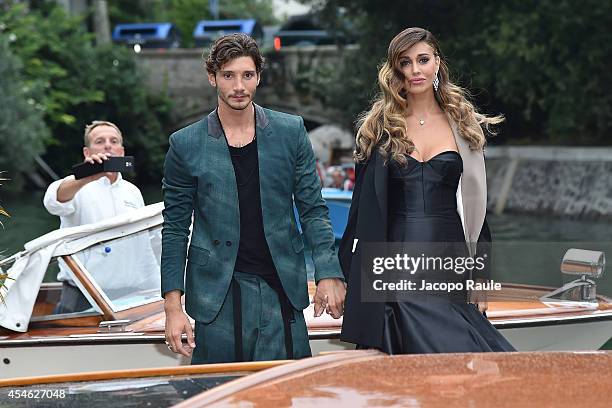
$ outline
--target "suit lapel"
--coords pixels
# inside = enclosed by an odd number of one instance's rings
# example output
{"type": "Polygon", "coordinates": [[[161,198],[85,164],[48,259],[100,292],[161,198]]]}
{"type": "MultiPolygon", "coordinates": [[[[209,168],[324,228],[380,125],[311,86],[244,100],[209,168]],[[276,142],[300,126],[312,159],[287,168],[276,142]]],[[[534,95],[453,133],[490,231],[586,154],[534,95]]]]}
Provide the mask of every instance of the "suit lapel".
{"type": "Polygon", "coordinates": [[[486,204],[487,196],[486,175],[483,151],[471,150],[467,141],[460,135],[457,127],[450,115],[447,115],[457,146],[463,162],[463,173],[461,177],[461,194],[460,194],[464,225],[464,232],[471,254],[475,253],[475,248],[486,214],[486,204]]]}
{"type": "Polygon", "coordinates": [[[222,129],[217,112],[217,107],[208,115],[207,120],[207,132],[209,136],[215,139],[219,139],[223,134],[222,129]]]}
{"type": "Polygon", "coordinates": [[[256,121],[256,132],[258,159],[258,165],[261,203],[262,209],[262,214],[265,227],[265,221],[272,219],[273,214],[269,214],[268,210],[275,207],[265,202],[270,198],[270,194],[265,194],[266,191],[271,191],[272,186],[268,186],[270,178],[265,175],[274,174],[274,162],[269,157],[269,153],[274,150],[274,140],[272,130],[272,126],[269,126],[269,120],[266,115],[264,110],[261,106],[254,104],[256,121]]]}
{"type": "Polygon", "coordinates": [[[207,165],[206,167],[210,173],[214,175],[212,179],[219,185],[226,186],[225,195],[228,204],[238,206],[238,193],[234,168],[232,163],[227,141],[223,134],[222,128],[217,115],[216,109],[208,115],[208,126],[207,130],[208,136],[206,152],[204,160],[207,165]]]}

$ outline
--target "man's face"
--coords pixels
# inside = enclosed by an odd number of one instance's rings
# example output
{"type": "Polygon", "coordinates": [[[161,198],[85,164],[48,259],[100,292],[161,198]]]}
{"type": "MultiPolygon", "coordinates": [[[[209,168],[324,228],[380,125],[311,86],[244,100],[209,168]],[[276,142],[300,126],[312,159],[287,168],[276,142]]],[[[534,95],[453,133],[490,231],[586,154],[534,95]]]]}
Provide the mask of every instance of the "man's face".
{"type": "Polygon", "coordinates": [[[89,146],[83,148],[84,157],[88,157],[94,154],[106,153],[112,156],[124,156],[124,148],[122,144],[122,138],[115,128],[105,125],[101,125],[94,128],[89,135],[89,146]]]}
{"type": "Polygon", "coordinates": [[[234,59],[224,64],[216,74],[208,74],[209,83],[217,89],[218,101],[219,105],[224,104],[225,106],[235,110],[245,110],[253,100],[260,78],[256,71],[255,63],[251,57],[243,56],[234,59]]]}

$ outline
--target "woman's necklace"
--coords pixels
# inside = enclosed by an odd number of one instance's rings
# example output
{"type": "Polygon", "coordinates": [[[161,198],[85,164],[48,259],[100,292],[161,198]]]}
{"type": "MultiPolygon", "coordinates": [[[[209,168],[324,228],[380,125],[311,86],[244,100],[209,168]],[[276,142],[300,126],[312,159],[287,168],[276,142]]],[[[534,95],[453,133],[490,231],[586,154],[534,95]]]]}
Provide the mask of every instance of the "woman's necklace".
{"type": "MultiPolygon", "coordinates": [[[[429,119],[432,114],[432,113],[427,111],[422,114],[425,116],[417,116],[419,125],[422,126],[423,126],[426,124],[426,120],[430,120],[429,119]]],[[[433,114],[435,114],[434,112],[433,114]]]]}
{"type": "Polygon", "coordinates": [[[230,146],[234,147],[241,148],[252,142],[255,138],[255,133],[254,133],[251,139],[245,142],[244,143],[239,141],[234,145],[230,144],[230,146]]]}

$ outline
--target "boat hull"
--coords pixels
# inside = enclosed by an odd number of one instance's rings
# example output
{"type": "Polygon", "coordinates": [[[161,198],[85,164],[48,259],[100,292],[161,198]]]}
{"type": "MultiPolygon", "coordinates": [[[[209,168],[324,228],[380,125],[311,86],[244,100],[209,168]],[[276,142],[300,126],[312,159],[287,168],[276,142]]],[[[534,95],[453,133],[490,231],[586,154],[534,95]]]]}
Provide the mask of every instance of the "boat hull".
{"type": "MultiPolygon", "coordinates": [[[[190,359],[168,351],[161,336],[141,336],[137,338],[124,336],[110,337],[99,336],[86,339],[76,339],[72,338],[56,339],[53,345],[29,341],[19,345],[19,341],[13,341],[8,345],[4,344],[0,351],[0,362],[2,366],[0,373],[0,379],[20,377],[108,370],[149,368],[188,365],[190,359]]],[[[562,322],[546,325],[525,324],[521,327],[501,327],[504,322],[498,323],[498,327],[502,333],[518,351],[576,351],[597,350],[612,337],[612,318],[606,319],[562,322]]],[[[315,332],[311,337],[310,343],[313,355],[334,351],[354,349],[354,345],[339,340],[337,330],[315,332]]]]}

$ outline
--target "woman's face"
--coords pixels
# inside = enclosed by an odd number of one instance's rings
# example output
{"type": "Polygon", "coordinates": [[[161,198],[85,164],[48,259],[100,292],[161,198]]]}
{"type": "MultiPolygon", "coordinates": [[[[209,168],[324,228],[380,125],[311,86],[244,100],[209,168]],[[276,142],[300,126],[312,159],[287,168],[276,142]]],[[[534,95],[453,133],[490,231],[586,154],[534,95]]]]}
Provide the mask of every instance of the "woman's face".
{"type": "Polygon", "coordinates": [[[416,95],[433,90],[433,81],[436,73],[438,72],[440,61],[439,57],[434,55],[434,50],[430,45],[425,42],[420,42],[405,51],[400,55],[399,62],[400,68],[405,78],[405,89],[408,94],[416,95]]]}

